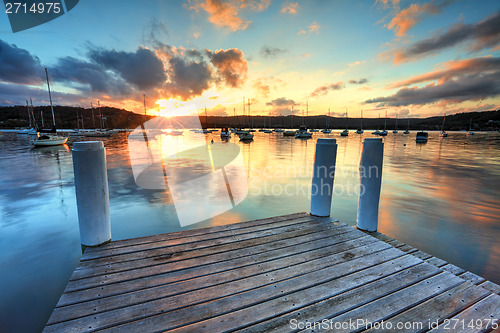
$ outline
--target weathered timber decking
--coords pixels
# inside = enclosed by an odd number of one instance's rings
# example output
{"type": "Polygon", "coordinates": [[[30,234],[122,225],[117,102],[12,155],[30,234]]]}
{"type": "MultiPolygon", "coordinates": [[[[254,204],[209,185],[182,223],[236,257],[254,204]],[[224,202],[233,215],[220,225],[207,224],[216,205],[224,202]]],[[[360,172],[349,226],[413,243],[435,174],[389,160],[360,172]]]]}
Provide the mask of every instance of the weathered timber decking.
{"type": "MultiPolygon", "coordinates": [[[[119,331],[128,332],[219,332],[239,330],[247,332],[296,331],[290,323],[320,322],[324,319],[332,319],[331,323],[346,323],[360,319],[371,322],[422,323],[422,331],[427,331],[431,322],[439,326],[431,332],[475,332],[492,331],[485,324],[500,317],[500,286],[379,233],[367,234],[346,225],[310,217],[306,212],[241,223],[119,241],[86,250],[45,328],[45,332],[119,331]],[[446,330],[446,319],[458,319],[467,324],[472,320],[485,320],[481,329],[478,325],[460,330],[446,330]]],[[[350,327],[334,332],[361,331],[366,327],[350,327]]],[[[388,330],[392,332],[420,331],[414,327],[410,329],[388,330]]]]}

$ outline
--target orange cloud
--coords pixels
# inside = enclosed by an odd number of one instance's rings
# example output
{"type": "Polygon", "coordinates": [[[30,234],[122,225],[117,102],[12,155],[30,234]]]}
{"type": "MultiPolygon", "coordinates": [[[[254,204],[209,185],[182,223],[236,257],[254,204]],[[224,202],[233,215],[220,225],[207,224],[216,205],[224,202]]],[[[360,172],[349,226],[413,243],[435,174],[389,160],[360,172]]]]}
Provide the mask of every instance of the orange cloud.
{"type": "Polygon", "coordinates": [[[351,67],[363,64],[364,63],[366,62],[364,61],[356,61],[347,65],[350,67],[351,67]]]}
{"type": "Polygon", "coordinates": [[[484,73],[498,70],[500,63],[500,57],[484,56],[486,57],[471,58],[462,60],[445,62],[440,68],[430,72],[415,76],[403,81],[396,82],[388,86],[389,89],[398,88],[409,85],[419,83],[438,80],[438,84],[442,84],[459,76],[467,74],[484,73]]]}
{"type": "Polygon", "coordinates": [[[241,50],[234,48],[232,49],[222,50],[218,50],[214,52],[207,50],[212,63],[216,68],[219,76],[219,80],[222,80],[227,86],[234,87],[240,87],[246,79],[248,70],[248,65],[241,50]]]}
{"type": "Polygon", "coordinates": [[[232,31],[245,30],[250,25],[251,21],[243,20],[239,15],[239,10],[247,8],[256,11],[265,11],[269,6],[272,0],[188,0],[184,7],[199,13],[202,8],[208,15],[208,21],[217,26],[226,28],[232,31]]]}
{"type": "Polygon", "coordinates": [[[308,30],[307,31],[303,29],[299,30],[300,31],[296,34],[299,35],[304,35],[308,33],[310,34],[312,33],[316,33],[318,34],[320,29],[320,25],[316,22],[313,22],[308,26],[308,30]]]}
{"type": "Polygon", "coordinates": [[[284,4],[280,12],[284,14],[297,14],[298,7],[298,3],[284,3],[284,4]]]}
{"type": "MultiPolygon", "coordinates": [[[[232,4],[228,2],[224,2],[220,0],[207,0],[199,5],[199,6],[208,13],[209,17],[208,20],[215,25],[218,26],[227,28],[232,31],[243,30],[249,26],[251,22],[242,20],[238,15],[238,8],[232,4]]],[[[196,8],[195,6],[192,7],[196,8]]]]}
{"type": "Polygon", "coordinates": [[[311,33],[316,32],[314,33],[319,33],[320,27],[320,25],[316,22],[311,23],[308,28],[309,28],[309,32],[311,33]]]}
{"type": "Polygon", "coordinates": [[[420,6],[417,4],[411,4],[410,7],[400,11],[391,21],[387,26],[388,29],[395,30],[396,36],[400,37],[405,35],[409,29],[411,29],[414,25],[420,21],[424,13],[429,13],[436,14],[440,10],[430,3],[427,3],[420,6]]]}

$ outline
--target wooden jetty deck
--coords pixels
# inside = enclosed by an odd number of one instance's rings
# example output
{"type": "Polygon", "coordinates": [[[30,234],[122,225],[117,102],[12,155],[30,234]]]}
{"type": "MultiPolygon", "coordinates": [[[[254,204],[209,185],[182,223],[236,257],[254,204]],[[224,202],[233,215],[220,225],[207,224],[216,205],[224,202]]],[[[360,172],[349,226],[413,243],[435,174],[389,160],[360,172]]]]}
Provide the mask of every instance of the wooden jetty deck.
{"type": "Polygon", "coordinates": [[[103,246],[86,250],[46,326],[44,332],[116,331],[121,332],[218,332],[233,331],[256,332],[321,331],[320,326],[310,327],[314,323],[328,323],[334,332],[367,331],[385,331],[381,327],[371,326],[366,327],[366,323],[383,323],[386,332],[414,332],[418,331],[447,332],[485,332],[494,330],[493,322],[500,317],[500,286],[379,233],[368,234],[346,225],[312,217],[304,212],[248,222],[112,242],[103,246]],[[396,329],[399,323],[413,326],[396,329]]]}

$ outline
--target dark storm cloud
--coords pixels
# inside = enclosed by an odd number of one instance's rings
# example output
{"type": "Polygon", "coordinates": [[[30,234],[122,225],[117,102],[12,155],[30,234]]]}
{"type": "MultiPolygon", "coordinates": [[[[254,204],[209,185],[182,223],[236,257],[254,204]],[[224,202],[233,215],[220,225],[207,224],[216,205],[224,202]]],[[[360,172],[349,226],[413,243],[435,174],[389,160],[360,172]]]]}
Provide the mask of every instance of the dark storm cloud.
{"type": "Polygon", "coordinates": [[[100,48],[94,48],[89,51],[89,58],[95,63],[103,67],[114,71],[121,76],[124,80],[140,89],[145,90],[161,86],[166,80],[165,70],[162,62],[151,50],[140,47],[136,52],[128,52],[111,50],[107,50],[100,48]]]}
{"type": "Polygon", "coordinates": [[[484,20],[474,24],[456,24],[444,33],[436,35],[433,37],[417,42],[405,49],[397,51],[394,61],[398,63],[411,60],[414,58],[447,48],[452,47],[464,42],[472,42],[469,48],[473,51],[478,51],[482,49],[492,47],[500,43],[500,11],[484,20]]]}
{"type": "Polygon", "coordinates": [[[19,48],[13,44],[9,44],[0,39],[0,81],[25,84],[38,84],[44,80],[44,71],[42,66],[41,66],[39,58],[33,55],[26,50],[19,48]]]}
{"type": "Polygon", "coordinates": [[[356,80],[355,79],[349,80],[350,85],[351,84],[361,84],[359,85],[367,83],[369,81],[365,78],[360,78],[362,79],[356,80]]]}
{"type": "Polygon", "coordinates": [[[267,45],[263,45],[260,51],[261,56],[265,57],[266,58],[270,58],[275,57],[281,54],[288,52],[288,50],[269,46],[267,45]]]}
{"type": "Polygon", "coordinates": [[[184,59],[178,57],[174,57],[169,60],[169,65],[170,69],[168,77],[169,81],[166,86],[166,90],[171,94],[177,97],[184,99],[200,95],[209,88],[212,78],[212,73],[210,67],[204,62],[187,61],[184,59]]]}
{"type": "Polygon", "coordinates": [[[131,93],[132,91],[131,87],[121,78],[108,72],[104,67],[97,64],[78,59],[71,57],[67,57],[63,58],[59,58],[55,66],[50,68],[50,78],[56,81],[69,83],[74,86],[74,82],[81,85],[74,88],[84,91],[89,89],[85,86],[89,85],[92,92],[103,93],[114,95],[126,95],[131,93]]]}
{"type": "Polygon", "coordinates": [[[248,66],[242,51],[238,49],[232,48],[233,49],[221,50],[223,49],[212,52],[210,50],[206,50],[206,52],[209,57],[211,62],[217,70],[218,77],[218,81],[225,83],[225,85],[232,87],[240,87],[244,82],[246,78],[248,70],[248,66]]]}
{"type": "Polygon", "coordinates": [[[287,99],[284,97],[282,97],[266,103],[267,106],[282,106],[297,105],[294,100],[287,99]]]}
{"type": "Polygon", "coordinates": [[[338,83],[334,83],[327,85],[321,86],[314,90],[310,95],[310,97],[314,97],[323,96],[327,94],[328,94],[329,91],[335,90],[339,90],[343,88],[344,87],[343,82],[336,82],[338,83]]]}
{"type": "MultiPolygon", "coordinates": [[[[42,88],[35,88],[21,84],[3,83],[0,82],[0,89],[1,93],[0,98],[0,105],[25,105],[27,97],[33,98],[33,104],[48,104],[49,102],[48,93],[46,89],[42,88]]],[[[82,101],[82,97],[78,95],[66,93],[53,92],[52,97],[54,105],[71,103],[78,104],[82,101]]]]}
{"type": "Polygon", "coordinates": [[[377,103],[377,106],[395,106],[420,105],[442,101],[454,102],[455,103],[465,101],[475,101],[500,95],[500,72],[495,72],[486,74],[473,74],[464,76],[456,80],[450,80],[440,84],[430,84],[424,87],[403,88],[393,95],[366,100],[364,103],[377,103]]]}

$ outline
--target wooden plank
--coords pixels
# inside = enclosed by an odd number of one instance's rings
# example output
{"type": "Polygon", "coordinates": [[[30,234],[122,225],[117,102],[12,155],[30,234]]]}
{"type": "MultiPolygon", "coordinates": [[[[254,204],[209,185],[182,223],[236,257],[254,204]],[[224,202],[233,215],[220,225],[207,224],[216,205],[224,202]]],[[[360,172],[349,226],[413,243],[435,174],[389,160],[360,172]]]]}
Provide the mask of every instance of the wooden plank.
{"type": "MultiPolygon", "coordinates": [[[[282,294],[281,292],[292,292],[358,271],[401,256],[402,252],[393,248],[385,250],[347,261],[346,253],[342,253],[291,267],[267,273],[259,279],[255,277],[235,281],[225,288],[218,286],[175,296],[164,299],[124,308],[57,324],[45,327],[48,332],[54,331],[75,332],[83,328],[100,329],[120,325],[113,329],[120,331],[134,331],[139,332],[148,331],[158,327],[171,327],[182,326],[219,313],[233,311],[241,307],[253,305],[282,294]]],[[[389,246],[376,242],[380,246],[389,246]]],[[[351,254],[355,251],[346,251],[351,254]]]]}
{"type": "MultiPolygon", "coordinates": [[[[220,248],[209,248],[205,254],[206,256],[199,258],[196,262],[185,260],[167,262],[163,264],[152,266],[143,267],[135,269],[128,270],[126,274],[123,272],[113,273],[81,279],[69,282],[65,291],[67,292],[91,288],[119,282],[129,280],[165,273],[166,271],[181,270],[192,266],[192,264],[200,264],[211,262],[207,260],[213,259],[215,258],[207,256],[211,254],[228,254],[220,248]]],[[[231,249],[245,248],[245,246],[251,246],[257,244],[262,244],[263,238],[251,240],[232,244],[231,249]]],[[[338,231],[339,234],[344,233],[342,229],[335,228],[333,231],[338,231]]],[[[349,233],[355,237],[356,235],[356,231],[352,231],[349,233]]],[[[329,231],[323,230],[324,233],[329,231]]],[[[228,248],[224,248],[224,250],[228,250],[228,248]]],[[[219,257],[214,260],[221,259],[219,257]]]]}
{"type": "Polygon", "coordinates": [[[432,257],[433,256],[420,250],[417,251],[411,254],[413,255],[423,260],[424,260],[428,259],[432,257]]]}
{"type": "Polygon", "coordinates": [[[458,286],[436,296],[412,308],[389,319],[384,320],[385,325],[381,328],[371,328],[365,332],[394,332],[396,329],[399,333],[406,332],[410,333],[415,332],[424,332],[432,328],[435,323],[437,325],[444,320],[456,314],[490,294],[489,292],[468,282],[464,282],[458,286]]]}
{"type": "Polygon", "coordinates": [[[452,264],[448,264],[442,267],[441,268],[447,271],[448,271],[453,274],[458,275],[459,275],[465,272],[465,270],[452,264]]]}
{"type": "Polygon", "coordinates": [[[382,241],[387,242],[394,240],[394,239],[388,236],[377,231],[378,232],[371,232],[363,231],[366,233],[382,241]]]}
{"type": "Polygon", "coordinates": [[[370,268],[302,290],[249,307],[175,329],[174,332],[225,331],[240,330],[244,332],[292,331],[290,324],[291,320],[314,320],[318,315],[331,314],[331,311],[341,311],[360,304],[365,303],[404,287],[409,283],[416,282],[439,272],[436,268],[423,264],[419,259],[407,255],[370,268]]]}
{"type": "MultiPolygon", "coordinates": [[[[201,257],[197,257],[179,262],[165,264],[161,267],[149,268],[134,271],[136,278],[108,283],[82,289],[68,285],[67,290],[75,290],[64,293],[59,301],[58,306],[62,306],[97,298],[110,296],[142,289],[152,286],[181,281],[245,266],[255,262],[273,258],[273,255],[280,256],[282,251],[292,251],[296,249],[300,252],[303,248],[327,246],[350,239],[357,239],[358,235],[354,235],[355,231],[349,228],[346,233],[340,233],[339,229],[328,230],[326,229],[322,232],[312,233],[291,238],[281,239],[276,241],[244,248],[238,248],[232,251],[201,257]]],[[[124,275],[119,273],[118,277],[124,275]]]]}
{"type": "Polygon", "coordinates": [[[114,241],[110,243],[97,247],[87,248],[85,252],[89,253],[94,252],[106,251],[114,248],[125,247],[132,245],[146,244],[161,241],[165,241],[201,235],[207,235],[224,231],[228,231],[238,229],[243,229],[243,228],[269,224],[280,221],[293,219],[311,216],[305,212],[298,212],[300,213],[289,214],[267,218],[230,224],[189,230],[185,230],[176,232],[141,237],[114,241]]]}
{"type": "Polygon", "coordinates": [[[257,226],[240,229],[211,233],[208,235],[197,235],[184,238],[180,238],[143,244],[131,245],[126,247],[112,248],[112,249],[86,253],[82,256],[81,261],[94,260],[92,259],[111,257],[116,258],[124,255],[144,252],[167,247],[181,246],[193,248],[201,247],[205,244],[213,243],[215,244],[229,240],[229,241],[240,238],[245,239],[249,237],[258,237],[267,233],[283,230],[283,228],[298,227],[303,224],[310,223],[319,224],[328,223],[318,221],[313,217],[307,216],[288,220],[279,221],[265,227],[257,226]]]}
{"type": "Polygon", "coordinates": [[[393,246],[397,248],[398,247],[406,245],[405,243],[399,241],[394,239],[395,240],[393,240],[386,242],[393,246]]]}
{"type": "MultiPolygon", "coordinates": [[[[340,315],[327,318],[334,323],[345,323],[356,322],[356,328],[346,327],[340,327],[334,332],[357,332],[369,328],[368,324],[377,322],[384,320],[402,312],[426,300],[450,289],[462,283],[463,280],[448,272],[443,272],[391,294],[340,315]],[[359,318],[363,320],[363,323],[358,323],[359,318]]],[[[309,332],[312,330],[305,330],[304,331],[309,332]]]]}
{"type": "Polygon", "coordinates": [[[407,244],[404,245],[397,248],[404,252],[408,252],[412,250],[416,250],[415,248],[407,244]]]}
{"type": "Polygon", "coordinates": [[[425,261],[438,267],[444,266],[448,264],[449,263],[439,258],[435,257],[431,257],[431,258],[425,260],[425,261]]]}
{"type": "Polygon", "coordinates": [[[496,294],[500,294],[500,285],[494,283],[490,281],[486,281],[482,283],[481,282],[480,286],[496,294]]]}
{"type": "Polygon", "coordinates": [[[363,237],[315,249],[305,252],[298,251],[292,255],[271,260],[266,259],[261,261],[255,258],[251,261],[252,265],[246,266],[237,270],[226,271],[206,276],[200,277],[177,283],[166,284],[157,286],[153,285],[149,288],[138,291],[120,295],[108,297],[100,297],[95,300],[56,308],[49,320],[48,324],[52,324],[88,315],[96,314],[102,312],[124,307],[192,291],[216,285],[227,283],[238,279],[261,275],[266,272],[270,272],[277,269],[288,267],[307,262],[349,250],[354,250],[362,246],[362,250],[356,252],[357,256],[373,252],[372,243],[377,241],[368,235],[363,237]]]}
{"type": "Polygon", "coordinates": [[[434,333],[441,332],[488,332],[494,328],[496,332],[500,327],[500,295],[492,294],[449,319],[446,320],[436,328],[429,331],[434,333]]]}
{"type": "Polygon", "coordinates": [[[199,250],[193,250],[173,252],[171,248],[166,248],[161,255],[151,256],[147,255],[143,258],[126,261],[119,261],[107,260],[107,265],[99,259],[82,263],[75,271],[70,280],[76,280],[93,276],[101,275],[131,269],[136,269],[141,267],[157,265],[165,263],[183,260],[231,251],[235,249],[240,249],[246,244],[260,244],[271,240],[284,239],[315,233],[325,233],[326,230],[336,230],[334,234],[342,233],[352,231],[347,227],[339,227],[327,224],[321,224],[317,225],[313,223],[297,230],[289,232],[285,234],[279,234],[274,237],[265,237],[258,240],[254,239],[238,242],[233,242],[219,245],[200,248],[199,250]],[[91,265],[96,261],[100,261],[100,265],[91,265]]]}
{"type": "Polygon", "coordinates": [[[458,276],[462,278],[465,280],[477,285],[485,281],[486,280],[482,277],[478,275],[468,271],[467,271],[463,273],[458,276]]]}

